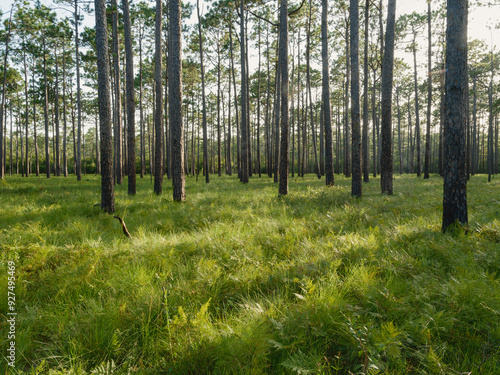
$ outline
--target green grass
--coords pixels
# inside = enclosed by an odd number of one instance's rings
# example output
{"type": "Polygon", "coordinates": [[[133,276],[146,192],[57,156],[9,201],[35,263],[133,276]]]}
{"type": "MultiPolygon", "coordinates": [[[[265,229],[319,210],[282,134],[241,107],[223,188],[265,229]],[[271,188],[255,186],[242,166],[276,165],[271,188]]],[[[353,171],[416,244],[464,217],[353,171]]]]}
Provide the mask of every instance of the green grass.
{"type": "MultiPolygon", "coordinates": [[[[209,185],[188,177],[185,203],[172,203],[171,181],[165,180],[163,196],[155,196],[149,179],[138,179],[137,196],[128,197],[126,184],[116,187],[116,213],[124,218],[133,239],[126,239],[117,220],[92,206],[100,201],[99,178],[87,175],[81,183],[72,178],[8,178],[0,182],[0,300],[7,301],[7,262],[16,261],[17,359],[15,372],[7,368],[5,358],[1,358],[0,373],[108,374],[500,374],[500,179],[488,184],[484,176],[474,176],[468,186],[469,232],[443,235],[440,231],[442,210],[442,179],[436,175],[425,181],[410,175],[394,179],[394,196],[381,196],[379,178],[363,185],[363,199],[350,197],[350,180],[336,176],[335,187],[327,188],[313,176],[291,180],[289,196],[277,198],[277,185],[266,178],[253,177],[248,185],[239,184],[236,177],[212,177],[209,185]]],[[[0,349],[3,357],[7,354],[7,326],[3,318],[0,327],[0,349]]],[[[2,303],[0,312],[5,318],[8,304],[2,303]]]]}

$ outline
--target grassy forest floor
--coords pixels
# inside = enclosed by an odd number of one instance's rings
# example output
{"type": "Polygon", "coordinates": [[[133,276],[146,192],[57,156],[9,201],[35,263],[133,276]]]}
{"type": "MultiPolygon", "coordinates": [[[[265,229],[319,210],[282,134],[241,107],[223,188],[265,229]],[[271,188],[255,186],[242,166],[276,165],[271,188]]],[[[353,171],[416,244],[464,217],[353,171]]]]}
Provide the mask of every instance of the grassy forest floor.
{"type": "Polygon", "coordinates": [[[92,205],[100,202],[100,178],[85,175],[80,183],[74,178],[8,178],[0,182],[0,300],[7,301],[9,260],[16,264],[16,368],[13,372],[6,364],[7,342],[7,303],[1,302],[0,343],[1,356],[0,373],[105,374],[500,374],[500,177],[488,184],[485,176],[473,176],[468,186],[470,232],[440,233],[442,209],[442,179],[437,175],[426,181],[412,176],[395,177],[393,196],[381,196],[379,178],[363,185],[363,199],[350,197],[350,179],[336,176],[335,187],[329,188],[312,176],[291,179],[289,197],[277,198],[277,185],[266,177],[253,177],[248,185],[239,184],[236,177],[212,177],[209,185],[188,177],[185,203],[173,203],[171,183],[165,179],[163,196],[155,197],[150,179],[138,179],[137,196],[128,197],[126,184],[116,187],[116,212],[124,219],[133,238],[125,238],[118,221],[92,205]]]}

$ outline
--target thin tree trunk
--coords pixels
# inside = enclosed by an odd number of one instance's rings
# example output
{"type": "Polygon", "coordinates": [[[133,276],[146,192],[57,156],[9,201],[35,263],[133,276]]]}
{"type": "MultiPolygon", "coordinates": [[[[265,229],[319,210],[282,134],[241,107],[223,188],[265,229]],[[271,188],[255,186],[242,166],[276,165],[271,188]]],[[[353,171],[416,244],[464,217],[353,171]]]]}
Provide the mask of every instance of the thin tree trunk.
{"type": "Polygon", "coordinates": [[[369,182],[369,166],[368,143],[368,81],[369,77],[368,62],[368,46],[369,42],[368,38],[369,32],[369,14],[370,0],[365,0],[365,25],[364,62],[364,75],[363,90],[364,88],[363,97],[363,120],[362,153],[363,182],[369,182]]]}
{"type": "Polygon", "coordinates": [[[199,0],[197,0],[198,29],[199,41],[200,49],[199,47],[200,55],[200,65],[202,88],[202,107],[203,115],[202,113],[203,139],[203,170],[205,178],[207,185],[209,182],[208,143],[207,126],[207,122],[205,88],[205,78],[203,60],[203,40],[201,30],[201,17],[199,11],[199,0]]]}
{"type": "Polygon", "coordinates": [[[6,93],[6,80],[7,74],[4,73],[7,71],[7,62],[9,49],[9,45],[11,30],[11,23],[12,15],[14,10],[12,5],[8,26],[8,29],[5,46],[4,63],[4,72],[2,86],[2,99],[0,109],[0,179],[4,178],[5,173],[4,164],[5,166],[4,145],[4,113],[6,93]]]}
{"type": "Polygon", "coordinates": [[[377,151],[377,132],[378,134],[376,123],[377,122],[376,117],[376,71],[377,70],[373,69],[373,76],[372,99],[372,121],[373,141],[372,139],[373,147],[373,177],[375,178],[377,175],[378,154],[377,151]]]}
{"type": "Polygon", "coordinates": [[[44,86],[44,113],[45,135],[45,155],[46,173],[46,177],[49,178],[51,177],[50,166],[49,137],[49,129],[48,106],[48,90],[46,60],[46,49],[45,38],[43,41],[43,64],[44,86]]]}
{"type": "MultiPolygon", "coordinates": [[[[36,111],[36,103],[34,99],[33,101],[33,118],[34,140],[35,153],[36,165],[36,175],[38,178],[39,174],[39,164],[38,147],[37,132],[36,111]]],[[[33,57],[32,83],[33,87],[33,92],[35,89],[35,62],[33,57]]]]}
{"type": "Polygon", "coordinates": [[[427,116],[426,133],[425,153],[424,166],[424,180],[429,178],[430,159],[431,155],[430,145],[431,139],[430,133],[431,129],[431,121],[432,89],[432,76],[431,72],[432,68],[431,55],[431,49],[432,45],[431,36],[431,1],[428,1],[428,66],[428,76],[427,80],[428,86],[427,116]]]}
{"type": "Polygon", "coordinates": [[[261,79],[261,34],[260,19],[258,25],[258,53],[259,57],[258,62],[258,77],[257,100],[257,119],[256,124],[257,128],[256,147],[256,168],[260,179],[261,176],[261,170],[260,161],[261,157],[260,148],[260,119],[261,121],[260,112],[260,107],[261,101],[260,97],[261,79]]]}
{"type": "MultiPolygon", "coordinates": [[[[228,98],[228,121],[227,144],[226,148],[227,150],[227,172],[230,177],[232,174],[232,153],[231,155],[232,147],[231,148],[232,140],[232,136],[231,113],[231,71],[229,71],[228,82],[228,91],[229,89],[228,98]]],[[[231,58],[229,58],[228,65],[231,68],[231,58]]],[[[232,51],[231,54],[232,57],[232,51]]]]}
{"type": "Polygon", "coordinates": [[[122,107],[121,103],[120,76],[120,65],[119,61],[120,57],[118,27],[118,13],[117,0],[112,0],[112,28],[113,50],[114,92],[115,92],[114,99],[114,133],[115,137],[114,141],[115,155],[115,178],[117,184],[122,184],[123,180],[121,148],[122,143],[121,138],[122,133],[121,128],[121,113],[122,107]]]}
{"type": "Polygon", "coordinates": [[[56,64],[55,69],[56,78],[54,90],[55,92],[55,128],[56,132],[55,139],[55,171],[57,176],[61,176],[60,155],[60,139],[59,108],[59,75],[57,49],[55,52],[55,62],[56,64]]]}
{"type": "Polygon", "coordinates": [[[162,193],[163,175],[164,170],[163,161],[163,126],[162,124],[163,114],[162,67],[162,50],[161,46],[162,20],[162,0],[156,0],[155,23],[155,83],[156,95],[155,118],[155,170],[154,191],[157,195],[162,193]]]}
{"type": "Polygon", "coordinates": [[[76,68],[77,88],[76,97],[77,95],[78,130],[78,136],[76,148],[77,149],[76,160],[76,172],[77,180],[80,181],[81,179],[81,152],[82,130],[81,98],[80,81],[80,68],[79,45],[79,41],[78,26],[79,22],[78,9],[78,0],[75,0],[74,3],[75,37],[75,54],[76,68]]]}
{"type": "Polygon", "coordinates": [[[232,76],[234,91],[234,97],[235,113],[237,128],[237,145],[236,149],[237,157],[237,166],[236,166],[238,173],[239,178],[241,179],[241,165],[240,142],[240,136],[239,131],[240,127],[238,109],[238,105],[236,85],[235,73],[233,53],[232,30],[232,23],[230,15],[229,24],[230,47],[231,65],[232,76]]]}
{"type": "Polygon", "coordinates": [[[240,0],[240,36],[241,58],[241,125],[240,129],[241,133],[241,182],[245,183],[249,183],[248,149],[247,132],[247,90],[246,86],[247,82],[246,71],[246,61],[245,38],[244,15],[244,0],[240,0]]]}
{"type": "MultiPolygon", "coordinates": [[[[62,96],[63,106],[63,175],[68,178],[67,154],[67,122],[66,91],[66,61],[65,56],[66,54],[63,48],[63,92],[62,96]]],[[[100,165],[96,161],[96,167],[99,174],[100,172],[100,165]]],[[[96,138],[97,136],[97,128],[96,130],[96,138]]],[[[64,42],[63,45],[64,48],[64,42]]]]}
{"type": "Polygon", "coordinates": [[[217,31],[217,73],[217,152],[218,164],[217,162],[218,168],[218,175],[220,178],[222,174],[221,167],[221,157],[222,159],[221,150],[221,128],[220,130],[221,122],[220,114],[221,98],[221,57],[220,44],[219,31],[217,31]]]}
{"type": "Polygon", "coordinates": [[[312,139],[313,147],[315,158],[315,165],[318,179],[321,179],[321,174],[317,148],[316,134],[315,129],[313,113],[313,107],[312,94],[310,74],[310,42],[311,34],[310,30],[312,19],[312,0],[309,0],[309,17],[307,37],[307,47],[306,52],[307,68],[307,83],[309,99],[310,119],[311,125],[312,139]]]}
{"type": "Polygon", "coordinates": [[[349,21],[346,20],[346,33],[345,40],[346,44],[346,74],[345,97],[344,127],[345,134],[344,143],[344,173],[345,177],[351,177],[351,149],[350,140],[349,117],[348,115],[349,111],[349,92],[351,68],[351,59],[347,57],[350,56],[350,45],[349,38],[350,40],[349,29],[349,21]]]}
{"type": "MultiPolygon", "coordinates": [[[[23,50],[24,75],[25,80],[24,84],[25,94],[25,123],[26,151],[26,177],[29,177],[30,171],[29,147],[28,136],[29,138],[29,127],[28,129],[29,122],[28,109],[29,105],[28,98],[28,81],[26,57],[26,51],[23,50]]],[[[64,64],[63,62],[63,68],[64,64]]],[[[64,67],[63,71],[64,72],[64,67]]]]}
{"type": "Polygon", "coordinates": [[[401,116],[400,112],[399,91],[399,85],[396,89],[396,102],[397,108],[398,128],[398,143],[399,163],[399,172],[401,176],[403,173],[402,143],[401,138],[401,116]]]}
{"type": "Polygon", "coordinates": [[[416,48],[416,34],[414,30],[413,50],[414,70],[414,80],[415,102],[415,112],[416,116],[415,123],[416,130],[415,134],[416,140],[417,165],[417,176],[420,177],[421,173],[421,163],[420,140],[420,131],[419,108],[418,84],[417,79],[417,71],[416,48]]]}
{"type": "Polygon", "coordinates": [[[350,55],[351,73],[352,77],[351,86],[351,99],[352,143],[352,178],[351,195],[357,197],[361,197],[362,193],[361,174],[361,143],[360,120],[359,85],[359,4],[358,0],[350,0],[350,42],[351,48],[350,55]]]}
{"type": "Polygon", "coordinates": [[[135,102],[134,83],[133,60],[132,38],[131,31],[131,24],[129,6],[128,0],[122,0],[124,25],[125,48],[126,60],[126,83],[127,129],[127,136],[128,140],[127,144],[128,150],[128,195],[136,195],[136,181],[135,158],[135,102]]]}

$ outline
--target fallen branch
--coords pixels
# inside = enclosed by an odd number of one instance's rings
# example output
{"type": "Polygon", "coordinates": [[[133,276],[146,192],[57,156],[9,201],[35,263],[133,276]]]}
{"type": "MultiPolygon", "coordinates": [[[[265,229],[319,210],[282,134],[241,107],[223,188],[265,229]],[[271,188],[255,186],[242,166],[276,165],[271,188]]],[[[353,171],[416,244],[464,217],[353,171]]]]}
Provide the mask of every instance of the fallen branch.
{"type": "Polygon", "coordinates": [[[129,232],[126,227],[125,223],[121,217],[117,216],[112,216],[117,219],[118,219],[122,227],[124,233],[126,237],[131,238],[131,236],[129,232]]]}

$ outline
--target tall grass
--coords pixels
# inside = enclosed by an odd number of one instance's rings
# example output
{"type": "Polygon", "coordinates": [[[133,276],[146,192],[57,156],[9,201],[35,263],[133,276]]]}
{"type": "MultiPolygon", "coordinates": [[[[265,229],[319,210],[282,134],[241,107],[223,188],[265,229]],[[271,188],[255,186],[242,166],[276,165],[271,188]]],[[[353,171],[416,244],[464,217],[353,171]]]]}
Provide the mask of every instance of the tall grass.
{"type": "MultiPolygon", "coordinates": [[[[39,179],[6,178],[0,184],[0,273],[0,297],[7,301],[7,261],[16,261],[17,360],[14,372],[1,360],[1,373],[102,374],[452,374],[500,374],[500,182],[486,183],[485,176],[473,176],[468,187],[470,232],[441,235],[442,181],[437,175],[426,181],[410,176],[396,177],[393,196],[381,196],[378,178],[363,186],[363,199],[350,198],[350,180],[336,176],[336,187],[327,188],[313,176],[291,181],[289,196],[278,198],[276,185],[266,178],[254,178],[245,186],[232,177],[213,178],[209,185],[188,178],[186,203],[173,203],[171,187],[166,179],[163,196],[155,196],[149,179],[138,179],[137,196],[128,197],[125,185],[116,186],[116,207],[133,237],[126,239],[117,220],[93,206],[100,201],[99,180],[90,175],[81,182],[63,178],[39,179]]],[[[7,326],[4,318],[0,327],[2,357],[7,351],[7,326]]],[[[0,313],[7,316],[7,304],[1,304],[0,313]]]]}

